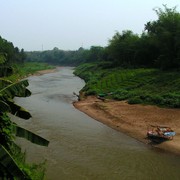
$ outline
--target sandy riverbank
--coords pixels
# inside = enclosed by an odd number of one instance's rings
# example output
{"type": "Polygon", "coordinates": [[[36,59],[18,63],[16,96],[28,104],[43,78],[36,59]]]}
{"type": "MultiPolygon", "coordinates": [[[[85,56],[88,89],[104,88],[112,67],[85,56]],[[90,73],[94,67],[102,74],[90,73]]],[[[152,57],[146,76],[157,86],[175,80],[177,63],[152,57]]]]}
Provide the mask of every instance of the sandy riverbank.
{"type": "Polygon", "coordinates": [[[176,133],[176,135],[173,140],[166,141],[160,144],[154,145],[157,147],[180,155],[180,109],[174,109],[160,108],[155,106],[145,105],[130,105],[123,101],[118,101],[110,100],[104,101],[100,100],[93,96],[90,96],[85,99],[80,101],[74,102],[74,106],[81,111],[85,113],[91,117],[109,126],[110,127],[122,132],[140,141],[148,144],[150,141],[146,137],[147,129],[148,125],[166,125],[171,127],[176,133]]]}
{"type": "Polygon", "coordinates": [[[41,70],[34,73],[33,76],[39,76],[44,74],[53,73],[57,71],[57,67],[53,69],[51,69],[41,70]]]}

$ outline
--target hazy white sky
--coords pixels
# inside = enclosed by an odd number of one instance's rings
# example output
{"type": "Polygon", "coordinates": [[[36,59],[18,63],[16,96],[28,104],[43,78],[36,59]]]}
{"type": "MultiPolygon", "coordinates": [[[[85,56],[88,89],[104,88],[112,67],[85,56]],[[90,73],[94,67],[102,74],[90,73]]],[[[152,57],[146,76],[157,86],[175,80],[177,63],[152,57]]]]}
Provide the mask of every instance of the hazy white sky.
{"type": "Polygon", "coordinates": [[[144,24],[150,21],[158,19],[152,8],[159,7],[163,8],[162,4],[167,4],[168,7],[178,6],[177,9],[180,13],[180,0],[0,0],[0,36],[12,42],[16,47],[23,48],[27,51],[36,50],[42,50],[42,44],[44,50],[51,49],[55,47],[65,50],[73,50],[77,49],[81,46],[88,48],[93,45],[107,46],[108,40],[112,38],[116,31],[131,30],[135,33],[141,34],[144,28],[144,24]]]}

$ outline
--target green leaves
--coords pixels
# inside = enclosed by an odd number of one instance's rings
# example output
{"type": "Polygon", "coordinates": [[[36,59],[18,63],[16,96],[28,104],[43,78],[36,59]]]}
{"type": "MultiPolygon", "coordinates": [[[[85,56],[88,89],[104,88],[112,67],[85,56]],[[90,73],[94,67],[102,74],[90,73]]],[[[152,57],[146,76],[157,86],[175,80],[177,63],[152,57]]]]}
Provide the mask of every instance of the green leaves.
{"type": "Polygon", "coordinates": [[[162,5],[164,6],[164,11],[160,8],[155,9],[155,11],[158,16],[158,20],[150,22],[148,22],[145,26],[145,30],[147,30],[149,37],[154,40],[154,44],[158,50],[159,51],[158,55],[156,59],[156,63],[155,65],[162,69],[165,69],[178,68],[180,64],[179,62],[180,58],[180,45],[179,41],[180,37],[180,13],[176,12],[176,7],[172,8],[168,8],[166,5],[162,5]]]}
{"type": "Polygon", "coordinates": [[[7,115],[7,113],[10,113],[21,118],[25,119],[29,119],[32,115],[26,110],[22,107],[16,104],[13,100],[14,97],[27,97],[31,95],[31,92],[25,88],[29,85],[27,80],[21,81],[14,83],[10,82],[12,81],[5,80],[1,78],[0,81],[0,175],[6,176],[7,178],[28,179],[30,177],[26,175],[16,163],[16,162],[13,158],[8,151],[12,148],[8,146],[10,145],[8,144],[12,144],[12,139],[13,135],[24,138],[33,143],[44,146],[48,146],[49,142],[45,139],[25,129],[18,126],[10,121],[10,119],[7,115]]]}
{"type": "Polygon", "coordinates": [[[30,113],[22,107],[16,104],[11,100],[12,101],[8,100],[10,101],[7,101],[8,106],[9,104],[11,114],[15,115],[16,116],[24,119],[28,119],[32,117],[30,113]]]}
{"type": "Polygon", "coordinates": [[[0,89],[2,89],[11,84],[12,84],[12,82],[6,79],[2,78],[0,78],[0,89]]]}
{"type": "Polygon", "coordinates": [[[0,100],[0,112],[7,112],[11,111],[11,110],[8,104],[4,101],[0,100]]]}
{"type": "Polygon", "coordinates": [[[14,98],[15,96],[20,97],[27,97],[31,95],[31,92],[27,89],[25,88],[29,85],[27,80],[24,80],[19,82],[13,83],[0,90],[0,96],[3,96],[7,98],[14,98]]]}
{"type": "Polygon", "coordinates": [[[13,127],[13,131],[17,137],[21,137],[24,138],[29,141],[35,144],[43,146],[48,146],[49,142],[49,141],[32,132],[18,126],[14,124],[13,127]]]}
{"type": "Polygon", "coordinates": [[[0,166],[4,167],[6,171],[6,173],[7,173],[16,178],[24,179],[25,177],[25,175],[23,171],[21,171],[21,170],[18,166],[13,158],[5,148],[0,144],[0,166]]]}
{"type": "Polygon", "coordinates": [[[0,53],[0,64],[4,64],[6,62],[6,58],[4,53],[0,53]]]}
{"type": "Polygon", "coordinates": [[[9,99],[3,98],[1,95],[0,98],[0,112],[2,113],[6,112],[10,112],[12,114],[16,116],[24,119],[28,119],[32,117],[30,113],[27,110],[20,106],[14,103],[15,102],[11,99],[9,99]]]}
{"type": "Polygon", "coordinates": [[[14,83],[13,83],[10,81],[2,80],[1,78],[0,83],[1,81],[1,85],[0,87],[4,87],[0,90],[0,112],[8,112],[12,113],[12,114],[24,119],[29,119],[31,116],[29,112],[20,106],[14,103],[13,99],[15,96],[22,97],[27,97],[31,95],[31,92],[27,89],[25,88],[29,85],[27,80],[22,81],[14,83]]]}
{"type": "Polygon", "coordinates": [[[113,37],[112,40],[109,41],[109,45],[107,49],[110,56],[111,57],[112,57],[115,64],[119,66],[124,66],[131,65],[133,64],[135,59],[135,55],[137,52],[137,43],[139,40],[140,39],[138,35],[133,33],[133,32],[129,30],[127,31],[123,31],[121,34],[117,32],[113,37]]]}
{"type": "Polygon", "coordinates": [[[26,119],[31,118],[31,114],[26,110],[22,107],[18,105],[13,101],[14,97],[27,97],[31,95],[31,93],[26,87],[29,85],[27,80],[15,82],[14,81],[18,79],[18,77],[23,77],[18,74],[13,74],[14,70],[11,63],[18,62],[23,62],[25,57],[23,49],[22,48],[21,53],[18,48],[14,48],[13,44],[5,40],[0,37],[0,178],[7,179],[30,179],[31,174],[27,172],[31,170],[27,168],[26,169],[24,160],[18,158],[18,157],[12,146],[14,138],[14,135],[25,138],[31,142],[39,145],[48,146],[49,142],[45,139],[29,131],[14,124],[10,119],[8,115],[10,113],[21,118],[26,119]],[[13,83],[12,81],[6,80],[6,77],[12,75],[9,79],[13,79],[13,83]]]}

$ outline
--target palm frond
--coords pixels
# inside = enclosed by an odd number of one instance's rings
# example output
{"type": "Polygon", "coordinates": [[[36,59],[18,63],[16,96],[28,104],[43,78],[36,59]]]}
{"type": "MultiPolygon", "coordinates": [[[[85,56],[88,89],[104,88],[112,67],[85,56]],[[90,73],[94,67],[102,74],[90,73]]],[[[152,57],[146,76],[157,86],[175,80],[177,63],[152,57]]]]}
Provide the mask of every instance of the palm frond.
{"type": "Polygon", "coordinates": [[[27,89],[26,88],[29,84],[27,80],[22,80],[24,81],[18,81],[20,82],[13,83],[0,90],[0,95],[2,95],[6,97],[7,98],[11,98],[12,100],[15,96],[20,97],[27,97],[31,95],[31,92],[27,89]]]}
{"type": "Polygon", "coordinates": [[[5,78],[0,78],[0,89],[4,88],[8,85],[9,85],[13,83],[9,80],[3,79],[5,78]]]}
{"type": "Polygon", "coordinates": [[[10,98],[10,100],[7,100],[7,104],[9,105],[11,114],[15,115],[16,116],[24,119],[28,119],[32,117],[31,115],[27,110],[20,106],[14,103],[14,100],[13,102],[10,98]]]}
{"type": "Polygon", "coordinates": [[[26,139],[35,144],[43,146],[48,146],[49,142],[49,141],[45,139],[34,133],[30,132],[30,131],[18,126],[19,125],[14,124],[13,127],[13,131],[17,137],[21,137],[26,139]]]}
{"type": "Polygon", "coordinates": [[[4,101],[0,100],[0,112],[7,112],[11,111],[11,110],[8,104],[4,101]]]}
{"type": "Polygon", "coordinates": [[[14,177],[22,179],[25,179],[26,175],[24,173],[18,166],[13,158],[5,148],[1,145],[0,146],[0,165],[4,167],[6,169],[7,173],[14,177]]]}
{"type": "MultiPolygon", "coordinates": [[[[3,77],[11,75],[13,72],[13,68],[11,66],[3,65],[4,66],[0,66],[0,77],[3,77]]],[[[1,64],[0,63],[0,65],[1,65],[1,64]]]]}

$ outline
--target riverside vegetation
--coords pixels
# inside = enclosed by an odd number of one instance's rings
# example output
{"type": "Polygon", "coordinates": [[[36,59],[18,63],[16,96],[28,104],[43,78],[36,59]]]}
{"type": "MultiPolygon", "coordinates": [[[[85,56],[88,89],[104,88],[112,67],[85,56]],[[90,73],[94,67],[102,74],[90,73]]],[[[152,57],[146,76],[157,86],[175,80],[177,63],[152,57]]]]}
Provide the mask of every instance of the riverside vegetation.
{"type": "Polygon", "coordinates": [[[76,68],[75,75],[79,76],[85,80],[86,84],[84,88],[81,91],[85,93],[85,95],[99,95],[104,96],[107,98],[112,98],[118,100],[127,100],[131,104],[153,104],[166,107],[176,108],[180,108],[180,75],[178,71],[167,71],[165,72],[161,70],[155,69],[144,69],[146,68],[128,69],[116,68],[104,69],[102,64],[93,63],[95,64],[84,64],[76,68]]]}
{"type": "Polygon", "coordinates": [[[25,129],[20,127],[16,124],[11,121],[8,115],[10,113],[23,119],[28,119],[31,117],[30,113],[20,106],[16,104],[13,100],[14,96],[21,97],[25,97],[30,96],[31,92],[25,88],[29,85],[27,80],[20,81],[20,79],[39,70],[47,69],[53,67],[45,64],[35,63],[16,64],[18,63],[12,65],[12,74],[9,74],[9,76],[1,77],[0,101],[1,106],[0,109],[0,135],[1,139],[0,144],[0,153],[1,151],[0,160],[1,158],[0,167],[0,177],[4,178],[19,179],[17,178],[26,179],[43,179],[44,175],[45,166],[44,162],[40,164],[34,164],[30,165],[25,162],[25,153],[21,152],[21,148],[17,146],[14,142],[15,136],[26,138],[28,140],[39,145],[48,146],[48,141],[41,137],[25,129]]]}
{"type": "Polygon", "coordinates": [[[29,52],[27,55],[27,60],[32,61],[35,59],[40,62],[44,61],[48,62],[64,64],[77,65],[75,73],[86,81],[86,86],[81,90],[85,92],[85,95],[91,95],[106,94],[107,98],[112,98],[118,100],[128,100],[129,103],[134,103],[155,104],[161,106],[176,108],[180,108],[180,77],[179,73],[180,65],[180,14],[175,8],[169,8],[165,5],[163,5],[164,9],[158,8],[154,10],[158,17],[157,21],[150,21],[146,23],[142,34],[138,35],[129,30],[122,31],[122,33],[116,32],[114,36],[110,39],[107,47],[93,46],[88,50],[81,47],[78,51],[62,51],[55,47],[52,51],[38,52],[29,52]]]}
{"type": "Polygon", "coordinates": [[[84,63],[101,62],[105,62],[104,68],[112,68],[116,67],[127,68],[153,68],[160,69],[164,71],[170,70],[175,71],[179,70],[180,66],[180,13],[176,11],[176,8],[169,8],[164,5],[164,9],[159,8],[155,9],[155,11],[159,19],[155,21],[150,21],[145,24],[144,30],[142,34],[140,35],[134,33],[130,30],[125,30],[121,32],[116,32],[114,36],[109,40],[107,47],[93,46],[89,49],[85,49],[81,47],[76,51],[66,51],[60,50],[56,47],[52,50],[38,52],[38,51],[31,52],[27,52],[27,61],[41,62],[45,62],[53,64],[68,65],[78,66],[84,63]]]}
{"type": "Polygon", "coordinates": [[[86,81],[86,86],[81,90],[85,92],[85,95],[91,95],[106,94],[107,98],[112,98],[118,100],[126,100],[130,103],[154,104],[165,107],[178,108],[180,107],[180,76],[179,72],[180,68],[180,14],[175,8],[169,8],[165,5],[163,5],[163,9],[159,8],[153,9],[159,18],[154,21],[150,21],[146,23],[142,34],[138,35],[129,30],[122,31],[122,33],[116,32],[114,36],[110,39],[107,47],[93,46],[88,50],[81,47],[76,51],[65,51],[55,48],[52,50],[41,52],[28,52],[27,59],[29,61],[47,62],[55,64],[73,65],[77,65],[75,73],[86,81]]]}
{"type": "MultiPolygon", "coordinates": [[[[165,107],[180,108],[180,76],[179,72],[180,68],[180,13],[174,8],[169,8],[163,5],[164,9],[158,8],[154,10],[159,18],[155,21],[147,22],[141,35],[134,34],[131,30],[122,31],[122,33],[116,32],[114,36],[110,39],[107,47],[93,46],[89,49],[85,49],[81,47],[76,51],[66,51],[60,50],[56,47],[52,50],[40,52],[24,52],[24,49],[20,50],[11,43],[0,37],[0,174],[7,178],[15,179],[22,177],[28,179],[43,179],[43,170],[37,172],[37,166],[33,166],[25,165],[24,161],[24,157],[17,147],[14,143],[14,135],[23,136],[34,142],[36,138],[41,145],[48,145],[48,141],[26,130],[11,122],[8,114],[11,113],[22,118],[27,119],[31,117],[30,113],[16,104],[13,100],[14,96],[23,97],[30,96],[30,92],[27,88],[29,82],[25,81],[18,81],[23,77],[42,68],[42,66],[37,67],[37,64],[24,64],[25,61],[32,62],[44,62],[57,65],[69,65],[78,66],[74,73],[86,81],[86,86],[81,90],[86,95],[100,95],[119,100],[126,100],[130,103],[154,104],[165,107]]],[[[45,69],[50,68],[43,65],[45,69]]]]}
{"type": "Polygon", "coordinates": [[[25,163],[25,155],[18,146],[14,143],[15,136],[22,137],[32,142],[40,145],[47,146],[49,142],[45,139],[25,129],[20,127],[15,123],[12,122],[9,116],[9,112],[10,113],[23,119],[28,119],[32,116],[28,111],[14,102],[14,97],[27,97],[31,95],[31,92],[27,88],[28,84],[28,80],[18,80],[25,76],[33,73],[38,70],[46,69],[53,66],[49,66],[42,64],[28,63],[24,63],[25,55],[23,48],[20,52],[17,47],[14,47],[12,43],[0,37],[0,179],[43,179],[44,173],[44,164],[34,165],[29,165],[25,163]]]}

